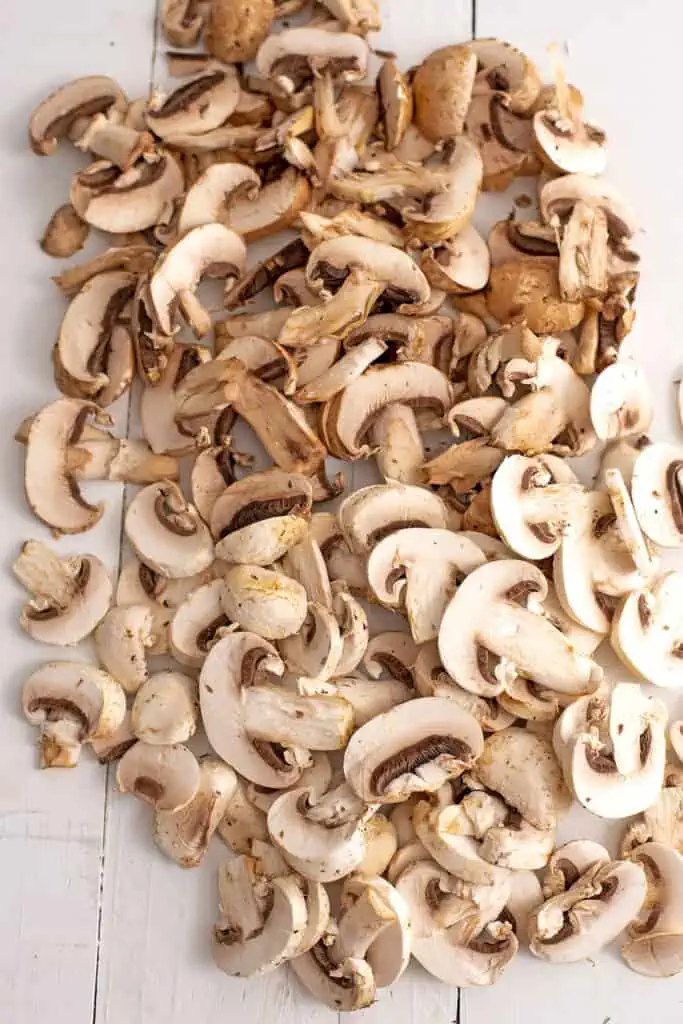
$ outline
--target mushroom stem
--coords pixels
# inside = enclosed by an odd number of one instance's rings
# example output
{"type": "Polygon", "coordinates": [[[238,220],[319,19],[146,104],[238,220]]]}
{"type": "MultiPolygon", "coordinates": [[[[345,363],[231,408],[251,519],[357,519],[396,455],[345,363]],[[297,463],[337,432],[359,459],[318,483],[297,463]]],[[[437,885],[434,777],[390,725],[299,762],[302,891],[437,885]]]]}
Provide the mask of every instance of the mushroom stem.
{"type": "Polygon", "coordinates": [[[129,170],[143,153],[154,148],[154,138],[149,132],[140,132],[126,125],[113,123],[104,115],[98,115],[88,125],[76,143],[77,147],[84,151],[89,151],[115,164],[124,171],[129,170]]]}
{"type": "Polygon", "coordinates": [[[102,440],[86,441],[67,449],[65,462],[67,470],[78,480],[107,480],[140,484],[147,484],[166,479],[177,480],[179,475],[178,459],[170,456],[154,454],[144,442],[126,440],[103,435],[102,440]]]}
{"type": "Polygon", "coordinates": [[[331,696],[301,697],[278,688],[265,686],[250,686],[243,691],[244,725],[247,733],[254,739],[260,739],[290,747],[301,747],[311,750],[327,750],[340,749],[345,745],[353,725],[353,712],[350,704],[342,698],[331,696]]]}
{"type": "Polygon", "coordinates": [[[349,957],[364,959],[368,949],[379,935],[383,933],[396,919],[396,914],[384,899],[368,885],[356,901],[341,917],[339,924],[339,933],[331,951],[331,956],[341,961],[349,957]]]}
{"type": "Polygon", "coordinates": [[[218,926],[220,930],[234,930],[240,941],[244,941],[263,927],[264,920],[254,895],[252,874],[250,870],[253,860],[245,856],[240,856],[232,860],[224,862],[219,866],[219,899],[221,918],[218,926]]]}
{"type": "Polygon", "coordinates": [[[526,521],[530,523],[559,522],[566,522],[576,504],[580,501],[584,493],[584,489],[580,484],[570,483],[555,483],[532,490],[524,499],[526,521]]]}
{"type": "Polygon", "coordinates": [[[199,301],[194,293],[188,289],[184,289],[178,292],[178,299],[181,310],[184,316],[192,328],[197,337],[203,337],[210,332],[212,325],[211,316],[199,301]]]}
{"type": "Polygon", "coordinates": [[[569,88],[567,84],[565,70],[559,47],[557,43],[552,43],[548,48],[548,54],[553,73],[554,83],[555,83],[556,105],[562,119],[573,122],[570,94],[569,88]]]}
{"type": "Polygon", "coordinates": [[[29,592],[35,596],[49,599],[50,604],[53,608],[64,609],[71,603],[76,587],[76,578],[81,565],[80,560],[62,559],[39,541],[28,541],[23,545],[20,553],[12,566],[14,574],[29,592]]]}
{"type": "Polygon", "coordinates": [[[298,348],[311,345],[320,340],[322,336],[343,338],[366,320],[374,304],[384,289],[386,284],[363,277],[360,272],[352,271],[336,294],[320,305],[312,306],[303,306],[292,313],[280,333],[279,340],[281,345],[298,348]]]}

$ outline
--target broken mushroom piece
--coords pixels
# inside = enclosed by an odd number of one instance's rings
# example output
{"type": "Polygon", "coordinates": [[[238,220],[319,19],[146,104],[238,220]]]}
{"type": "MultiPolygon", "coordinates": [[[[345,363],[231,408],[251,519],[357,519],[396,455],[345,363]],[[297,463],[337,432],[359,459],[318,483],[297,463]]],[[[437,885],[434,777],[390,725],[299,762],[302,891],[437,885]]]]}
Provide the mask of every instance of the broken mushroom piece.
{"type": "Polygon", "coordinates": [[[288,167],[279,177],[263,185],[256,198],[241,196],[234,199],[230,204],[225,215],[226,224],[243,238],[245,242],[251,242],[278,233],[293,225],[299,214],[309,203],[311,191],[306,175],[300,172],[294,167],[288,167]]]}
{"type": "Polygon", "coordinates": [[[387,151],[391,152],[401,143],[411,123],[413,115],[413,97],[411,87],[406,76],[400,71],[393,59],[386,59],[383,63],[377,78],[377,88],[382,111],[382,119],[384,130],[384,140],[387,151]]]}
{"type": "Polygon", "coordinates": [[[154,652],[154,645],[158,638],[152,633],[155,625],[153,613],[146,604],[131,604],[121,607],[111,608],[104,617],[95,631],[95,645],[98,657],[103,666],[118,680],[128,694],[134,694],[148,678],[147,655],[154,652]]]}
{"type": "Polygon", "coordinates": [[[168,481],[145,487],[135,496],[126,513],[124,526],[127,537],[141,560],[153,570],[172,579],[191,576],[207,568],[214,561],[214,546],[207,526],[203,523],[194,507],[187,503],[179,487],[168,481]]]}
{"type": "Polygon", "coordinates": [[[444,149],[444,157],[441,165],[436,167],[437,187],[422,193],[418,202],[405,204],[403,214],[411,234],[422,242],[439,243],[455,237],[467,227],[472,217],[483,179],[484,167],[479,149],[476,143],[464,135],[450,141],[444,149]]]}
{"type": "Polygon", "coordinates": [[[430,297],[430,287],[421,270],[406,252],[393,246],[359,236],[349,235],[321,242],[312,250],[306,268],[307,280],[312,289],[324,298],[328,298],[336,292],[354,270],[369,284],[380,285],[384,303],[389,303],[399,307],[400,313],[412,304],[425,303],[430,297]]]}
{"type": "Polygon", "coordinates": [[[27,541],[12,566],[14,574],[33,596],[23,607],[20,618],[20,626],[32,637],[40,642],[63,646],[75,645],[91,634],[106,614],[112,601],[113,589],[109,574],[100,560],[92,555],[61,558],[40,541],[27,541]]]}
{"type": "Polygon", "coordinates": [[[634,465],[631,489],[633,502],[640,525],[650,539],[663,547],[683,547],[683,503],[680,479],[683,462],[683,449],[673,444],[657,443],[648,445],[641,451],[634,465]]]}
{"type": "Polygon", "coordinates": [[[608,850],[599,843],[588,839],[580,839],[571,841],[557,848],[550,859],[543,876],[543,895],[546,899],[565,892],[587,871],[597,865],[607,864],[611,859],[608,850]]]}
{"type": "Polygon", "coordinates": [[[51,94],[33,111],[29,123],[29,139],[33,152],[39,155],[50,155],[54,153],[60,140],[68,136],[73,126],[82,119],[91,117],[99,113],[122,114],[128,105],[127,98],[115,81],[107,76],[88,76],[71,81],[51,94]]]}
{"type": "Polygon", "coordinates": [[[223,587],[223,579],[217,578],[194,589],[177,607],[169,626],[169,642],[171,651],[178,662],[191,668],[199,668],[203,663],[210,649],[226,632],[233,628],[223,610],[221,598],[223,587]]]}
{"type": "Polygon", "coordinates": [[[222,595],[223,608],[230,621],[238,623],[241,629],[253,632],[267,639],[282,639],[298,632],[304,622],[307,611],[307,596],[304,587],[297,581],[280,572],[255,565],[233,565],[225,574],[222,595]]]}
{"type": "Polygon", "coordinates": [[[91,226],[112,234],[127,234],[143,231],[158,224],[167,211],[169,204],[182,193],[184,184],[181,168],[175,158],[167,151],[159,150],[144,153],[134,165],[125,171],[105,159],[97,161],[76,174],[72,180],[70,200],[78,215],[91,226]]]}
{"type": "Polygon", "coordinates": [[[184,378],[194,368],[211,359],[210,349],[194,344],[182,344],[174,342],[169,350],[167,364],[160,373],[158,383],[144,388],[140,400],[140,420],[143,432],[153,452],[169,454],[179,457],[194,453],[199,447],[208,445],[207,431],[200,428],[196,433],[191,433],[185,425],[176,420],[177,405],[176,390],[184,378]]]}
{"type": "Polygon", "coordinates": [[[169,745],[153,745],[139,740],[123,756],[117,766],[116,779],[119,792],[131,793],[154,807],[156,811],[176,812],[187,806],[197,793],[201,780],[200,764],[190,750],[181,744],[169,745]]]}
{"type": "Polygon", "coordinates": [[[475,55],[477,60],[476,76],[474,82],[473,95],[502,95],[507,107],[515,113],[525,113],[533,107],[538,97],[541,87],[541,81],[537,68],[530,58],[506,41],[494,38],[473,39],[468,45],[475,55]]]}
{"type": "Polygon", "coordinates": [[[208,8],[206,34],[206,44],[208,52],[223,63],[242,63],[254,58],[259,47],[268,34],[274,18],[278,13],[278,0],[225,0],[217,0],[208,8]]]}
{"type": "Polygon", "coordinates": [[[683,596],[683,573],[671,571],[653,580],[644,587],[628,594],[620,601],[612,620],[610,640],[614,650],[625,665],[644,680],[666,688],[677,689],[683,687],[683,623],[681,619],[683,596]]]}
{"type": "Polygon", "coordinates": [[[195,733],[197,722],[197,688],[194,679],[179,672],[170,670],[152,674],[137,690],[131,710],[132,728],[137,738],[151,745],[167,745],[184,743],[195,733]]]}
{"type": "Polygon", "coordinates": [[[611,440],[647,432],[650,428],[654,413],[650,392],[644,375],[635,363],[623,360],[606,367],[596,378],[591,391],[591,418],[597,437],[601,440],[611,440]]]}
{"type": "Polygon", "coordinates": [[[579,300],[570,301],[561,297],[559,288],[558,261],[549,257],[525,257],[509,263],[500,264],[492,267],[486,296],[487,308],[503,324],[524,318],[529,329],[539,334],[549,334],[572,329],[580,324],[584,316],[584,302],[579,300]]]}
{"type": "Polygon", "coordinates": [[[119,683],[107,673],[84,662],[57,661],[44,664],[25,680],[22,690],[22,711],[29,722],[40,727],[40,741],[41,767],[74,767],[78,762],[82,744],[87,740],[105,739],[114,733],[123,723],[126,712],[125,694],[119,683]]]}
{"type": "Polygon", "coordinates": [[[211,839],[224,815],[236,788],[237,778],[233,770],[220,760],[207,756],[199,761],[200,776],[199,787],[191,801],[178,811],[156,811],[154,823],[154,840],[159,849],[183,868],[198,867],[208,849],[211,839]]]}
{"type": "Polygon", "coordinates": [[[90,231],[90,226],[81,219],[71,204],[67,203],[60,206],[50,218],[40,242],[41,249],[48,255],[55,258],[66,258],[72,256],[84,246],[90,231]]]}

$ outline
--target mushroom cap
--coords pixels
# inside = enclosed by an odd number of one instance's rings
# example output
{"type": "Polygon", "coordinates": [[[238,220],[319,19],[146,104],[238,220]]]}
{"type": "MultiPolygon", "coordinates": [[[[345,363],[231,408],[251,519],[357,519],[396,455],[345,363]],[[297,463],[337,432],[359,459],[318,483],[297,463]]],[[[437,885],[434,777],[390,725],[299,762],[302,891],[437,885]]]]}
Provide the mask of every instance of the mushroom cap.
{"type": "Polygon", "coordinates": [[[139,740],[123,756],[117,766],[116,780],[120,792],[133,794],[151,805],[158,811],[178,811],[189,804],[199,789],[201,778],[199,763],[189,749],[181,744],[167,745],[152,745],[139,740]]]}
{"type": "Polygon", "coordinates": [[[268,34],[274,18],[279,12],[280,5],[271,0],[232,0],[228,2],[219,0],[210,7],[207,15],[206,46],[210,54],[224,63],[243,62],[254,58],[259,47],[268,34]]]}
{"type": "Polygon", "coordinates": [[[36,596],[21,609],[20,624],[27,633],[40,642],[64,646],[74,645],[90,635],[106,614],[111,603],[113,591],[112,582],[108,572],[100,560],[92,555],[85,555],[75,559],[59,560],[66,571],[68,591],[64,605],[59,599],[60,595],[53,587],[44,553],[52,554],[40,542],[30,541],[23,545],[21,554],[14,565],[15,572],[24,583],[29,583],[26,573],[38,573],[30,589],[36,596]]]}
{"type": "Polygon", "coordinates": [[[297,632],[303,624],[307,610],[307,598],[305,589],[300,583],[279,572],[254,565],[235,565],[225,573],[222,597],[224,611],[230,620],[238,623],[242,629],[255,632],[267,639],[282,639],[297,632]]]}
{"type": "Polygon", "coordinates": [[[141,560],[152,569],[172,579],[191,576],[209,567],[214,559],[214,547],[208,528],[201,520],[193,506],[187,503],[179,487],[170,481],[149,485],[138,492],[128,508],[125,519],[125,529],[128,539],[141,560]]]}
{"type": "Polygon", "coordinates": [[[67,83],[48,96],[32,113],[29,123],[29,139],[33,152],[39,155],[50,155],[54,153],[61,138],[68,135],[70,128],[78,119],[104,112],[115,113],[122,112],[128,106],[127,98],[115,81],[107,76],[86,76],[67,83]]]}
{"type": "Polygon", "coordinates": [[[419,129],[430,141],[437,142],[462,133],[473,89],[477,67],[477,58],[470,45],[458,44],[437,50],[430,54],[419,67],[413,80],[413,89],[415,105],[415,121],[419,129]]]}
{"type": "Polygon", "coordinates": [[[436,697],[418,699],[398,706],[372,720],[357,730],[349,742],[344,757],[344,774],[358,795],[367,802],[398,803],[414,792],[435,791],[449,778],[457,777],[474,763],[483,749],[483,737],[480,726],[472,716],[452,701],[436,697]]]}
{"type": "Polygon", "coordinates": [[[618,606],[612,621],[610,640],[613,648],[625,665],[643,679],[656,685],[674,689],[683,688],[683,663],[680,656],[681,610],[683,599],[683,574],[671,570],[641,589],[632,591],[624,597],[618,606]]]}
{"type": "Polygon", "coordinates": [[[179,672],[169,670],[155,673],[142,683],[136,694],[131,710],[132,727],[137,738],[151,745],[168,745],[186,742],[196,731],[197,709],[197,689],[195,681],[190,677],[179,672]]]}
{"type": "Polygon", "coordinates": [[[70,192],[71,204],[82,219],[92,226],[114,234],[143,231],[158,224],[168,209],[168,205],[182,193],[184,186],[183,174],[178,162],[167,150],[147,152],[128,170],[122,171],[110,161],[102,160],[94,162],[73,177],[70,192]]]}
{"type": "Polygon", "coordinates": [[[340,527],[351,549],[359,555],[366,555],[387,535],[407,526],[431,528],[445,530],[448,524],[448,511],[444,502],[434,493],[422,487],[392,481],[382,484],[375,484],[357,490],[342,501],[337,514],[340,527]]]}
{"type": "Polygon", "coordinates": [[[654,413],[650,391],[644,374],[634,362],[623,360],[614,363],[602,370],[594,382],[591,392],[591,418],[597,437],[602,440],[609,440],[646,432],[650,428],[654,413]]]}
{"type": "Polygon", "coordinates": [[[489,312],[504,324],[523,316],[529,329],[539,334],[548,334],[572,329],[580,324],[584,316],[584,301],[569,301],[560,297],[558,271],[558,261],[551,257],[525,257],[509,263],[492,266],[486,300],[489,312]]]}
{"type": "Polygon", "coordinates": [[[74,722],[78,728],[78,740],[105,738],[117,730],[123,722],[126,711],[125,693],[119,683],[106,672],[86,663],[73,661],[46,662],[26,679],[22,688],[22,710],[30,723],[40,725],[47,722],[65,720],[74,722]]]}
{"type": "Polygon", "coordinates": [[[679,478],[683,462],[683,447],[666,443],[648,444],[640,453],[634,465],[631,491],[633,502],[640,525],[650,539],[663,547],[683,547],[683,511],[679,478]]]}
{"type": "Polygon", "coordinates": [[[95,634],[95,642],[98,658],[104,666],[121,684],[127,693],[135,693],[148,677],[148,671],[146,659],[147,649],[151,654],[156,638],[153,632],[155,625],[154,615],[148,604],[131,604],[120,607],[114,607],[109,610],[100,623],[95,634]]]}

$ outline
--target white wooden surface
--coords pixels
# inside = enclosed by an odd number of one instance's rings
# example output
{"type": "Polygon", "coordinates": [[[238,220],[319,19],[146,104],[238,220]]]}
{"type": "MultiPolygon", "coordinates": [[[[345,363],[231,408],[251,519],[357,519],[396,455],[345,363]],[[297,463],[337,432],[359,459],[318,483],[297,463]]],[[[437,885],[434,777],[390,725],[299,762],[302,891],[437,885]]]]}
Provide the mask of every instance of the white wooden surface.
{"type": "MultiPolygon", "coordinates": [[[[223,852],[219,842],[200,871],[182,872],[154,851],[147,808],[117,795],[103,770],[88,759],[74,772],[37,772],[31,732],[18,712],[19,683],[45,654],[20,635],[16,622],[21,593],[6,577],[0,595],[3,630],[0,748],[0,1024],[218,1024],[228,1020],[236,1024],[324,1024],[336,1015],[313,1004],[284,970],[255,983],[223,977],[212,965],[207,935],[215,914],[215,867],[223,852]]],[[[632,348],[646,368],[657,397],[656,439],[678,438],[671,381],[683,368],[678,339],[683,295],[680,260],[683,220],[678,187],[680,154],[678,118],[682,13],[669,1],[644,5],[638,0],[575,0],[566,6],[531,0],[468,0],[383,0],[385,27],[377,45],[398,51],[406,68],[432,48],[476,34],[507,37],[545,65],[545,48],[550,40],[566,44],[569,76],[587,95],[589,113],[608,130],[611,146],[610,175],[641,213],[644,271],[632,348]]],[[[133,96],[146,94],[154,69],[154,0],[5,1],[0,12],[0,82],[4,99],[0,123],[0,206],[4,360],[0,382],[3,567],[6,571],[22,539],[44,535],[25,509],[21,488],[21,451],[9,440],[18,421],[52,396],[49,353],[63,304],[48,278],[58,265],[42,254],[36,243],[51,212],[64,200],[73,163],[66,155],[40,160],[27,152],[25,120],[36,101],[55,85],[80,73],[111,73],[133,96]]],[[[416,966],[359,1019],[371,1024],[548,1024],[635,1024],[650,1018],[661,1024],[678,1024],[683,1017],[683,978],[656,983],[629,973],[615,953],[603,956],[599,964],[552,969],[522,954],[495,989],[458,993],[439,985],[416,966]]],[[[87,539],[87,547],[115,566],[118,560],[122,494],[103,486],[108,506],[106,518],[87,539]]],[[[597,823],[582,814],[571,825],[599,835],[597,823]]],[[[683,715],[683,699],[673,703],[678,718],[683,715]]],[[[117,410],[119,422],[125,425],[126,407],[117,410]]]]}

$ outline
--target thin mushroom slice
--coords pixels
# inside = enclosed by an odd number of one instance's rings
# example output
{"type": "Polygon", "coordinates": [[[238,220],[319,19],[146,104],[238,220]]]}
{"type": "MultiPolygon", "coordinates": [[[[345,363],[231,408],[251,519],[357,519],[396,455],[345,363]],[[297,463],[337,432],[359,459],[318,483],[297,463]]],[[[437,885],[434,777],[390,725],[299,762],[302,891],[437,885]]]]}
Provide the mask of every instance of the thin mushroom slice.
{"type": "Polygon", "coordinates": [[[400,893],[384,878],[373,878],[366,881],[356,877],[347,878],[343,885],[338,937],[332,949],[332,955],[343,958],[349,956],[359,957],[367,961],[372,969],[377,988],[387,987],[399,979],[410,961],[411,939],[409,908],[400,893]]]}
{"type": "Polygon", "coordinates": [[[325,298],[335,294],[351,272],[355,271],[364,278],[381,286],[385,301],[405,308],[428,301],[430,294],[429,284],[417,265],[407,253],[396,247],[359,236],[348,235],[323,241],[312,250],[306,268],[306,276],[310,287],[325,298]]]}
{"type": "Polygon", "coordinates": [[[191,576],[207,568],[214,561],[214,546],[208,529],[199,517],[193,506],[187,503],[179,487],[171,482],[150,485],[139,492],[131,503],[127,511],[124,524],[127,537],[141,560],[155,571],[172,579],[191,576]]]}
{"type": "MultiPolygon", "coordinates": [[[[665,784],[654,803],[644,811],[642,815],[629,824],[621,840],[620,853],[627,860],[640,845],[650,841],[663,844],[679,853],[683,852],[683,789],[677,784],[673,784],[669,777],[668,766],[665,775],[665,784]]],[[[676,733],[680,733],[680,722],[670,724],[669,731],[670,738],[676,733]]]]}
{"type": "Polygon", "coordinates": [[[286,574],[303,586],[309,602],[316,602],[327,608],[332,608],[332,590],[325,560],[321,549],[312,532],[297,544],[289,548],[281,562],[282,568],[286,574]]]}
{"type": "Polygon", "coordinates": [[[307,611],[307,597],[305,589],[300,583],[277,571],[247,564],[233,566],[225,573],[222,594],[223,608],[230,621],[238,623],[241,629],[253,632],[267,639],[282,639],[298,632],[304,623],[307,611]]]}
{"type": "Polygon", "coordinates": [[[589,839],[577,839],[569,842],[557,848],[550,859],[543,876],[543,897],[547,899],[565,892],[587,871],[595,866],[609,863],[610,857],[608,850],[601,844],[589,839]]]}
{"type": "Polygon", "coordinates": [[[353,709],[349,702],[336,694],[312,695],[299,696],[281,687],[255,685],[247,688],[243,696],[243,709],[244,727],[251,738],[256,741],[269,743],[290,749],[306,752],[306,763],[310,760],[309,750],[336,750],[344,747],[353,728],[354,722],[353,709]]]}
{"type": "MultiPolygon", "coordinates": [[[[284,294],[278,295],[278,289],[282,287],[282,279],[293,273],[297,273],[304,267],[310,251],[300,238],[288,243],[271,256],[261,261],[249,270],[226,294],[224,302],[225,308],[231,310],[245,305],[272,285],[276,301],[284,301],[284,294]]],[[[241,173],[249,173],[250,169],[238,164],[231,166],[241,173]]],[[[229,165],[219,165],[213,166],[221,168],[229,165]]]]}
{"type": "Polygon", "coordinates": [[[412,120],[413,110],[413,99],[411,87],[406,77],[399,69],[393,59],[386,59],[381,67],[377,80],[378,93],[382,109],[385,144],[388,151],[393,151],[401,143],[412,120]]]}
{"type": "Polygon", "coordinates": [[[42,642],[63,646],[77,644],[93,631],[106,614],[112,601],[113,589],[109,574],[100,560],[91,554],[70,558],[61,558],[40,541],[27,541],[12,566],[15,575],[32,594],[31,600],[22,608],[19,625],[33,638],[42,642]]]}
{"type": "Polygon", "coordinates": [[[607,161],[606,137],[602,129],[583,121],[571,107],[568,90],[563,82],[563,88],[555,90],[557,102],[536,112],[533,118],[534,141],[544,163],[560,174],[582,174],[596,176],[604,172],[607,161]]]}
{"type": "Polygon", "coordinates": [[[397,402],[387,406],[379,413],[371,429],[371,442],[376,448],[376,459],[379,472],[385,480],[399,483],[412,484],[419,482],[422,466],[425,457],[423,441],[415,413],[409,405],[397,402]]]}
{"type": "Polygon", "coordinates": [[[331,610],[324,605],[310,601],[305,619],[299,632],[280,641],[279,648],[287,664],[289,670],[302,677],[297,681],[300,693],[307,692],[309,687],[316,687],[325,682],[332,676],[339,673],[338,668],[343,648],[343,643],[338,622],[331,610]]]}
{"type": "Polygon", "coordinates": [[[622,955],[631,969],[642,975],[653,977],[671,977],[683,971],[683,923],[681,919],[680,888],[683,878],[683,859],[680,854],[657,842],[649,842],[635,849],[630,858],[644,869],[647,881],[647,895],[640,913],[627,929],[628,939],[621,947],[622,955]]]}
{"type": "Polygon", "coordinates": [[[596,434],[600,440],[610,440],[647,432],[651,425],[654,413],[652,401],[645,377],[635,363],[621,361],[608,366],[598,375],[591,392],[591,417],[596,434]]]}
{"type": "Polygon", "coordinates": [[[154,840],[159,849],[183,868],[199,867],[207,851],[212,837],[230,802],[237,784],[237,778],[233,770],[217,758],[205,757],[199,761],[200,777],[199,786],[192,800],[180,810],[174,811],[156,810],[154,824],[154,840]]]}
{"type": "Polygon", "coordinates": [[[683,463],[682,449],[673,444],[657,443],[646,446],[640,453],[634,466],[631,490],[633,502],[640,525],[650,539],[663,547],[683,547],[683,509],[682,490],[680,480],[683,463]]]}
{"type": "Polygon", "coordinates": [[[205,19],[201,9],[197,9],[194,0],[164,0],[161,12],[161,26],[164,37],[171,45],[184,48],[193,46],[197,43],[203,27],[205,19]]]}
{"type": "MultiPolygon", "coordinates": [[[[268,840],[266,820],[266,812],[260,808],[251,800],[253,784],[247,787],[237,775],[236,785],[224,814],[217,827],[218,834],[231,851],[237,854],[251,854],[255,842],[268,840]]],[[[280,794],[281,790],[271,790],[266,787],[260,787],[268,793],[280,794]]]]}
{"type": "Polygon", "coordinates": [[[341,648],[335,671],[337,675],[342,676],[350,674],[357,668],[367,649],[369,634],[368,617],[363,607],[349,591],[347,586],[341,581],[336,581],[332,585],[332,609],[338,623],[340,632],[341,648]]]}
{"type": "Polygon", "coordinates": [[[344,771],[347,779],[358,795],[367,802],[395,803],[404,800],[413,792],[435,791],[449,778],[456,777],[473,765],[483,748],[483,738],[480,726],[473,717],[452,702],[439,698],[422,698],[401,705],[377,717],[359,729],[350,740],[344,758],[344,771]]]}
{"type": "Polygon", "coordinates": [[[429,194],[420,202],[406,205],[403,214],[411,233],[423,242],[438,243],[453,237],[465,229],[471,220],[482,183],[484,167],[478,145],[466,136],[460,136],[456,139],[451,139],[444,151],[444,161],[437,170],[441,183],[441,189],[429,194]]]}
{"type": "Polygon", "coordinates": [[[502,94],[507,106],[516,113],[525,113],[533,107],[541,88],[541,82],[538,71],[533,61],[525,54],[507,42],[496,38],[473,39],[468,45],[477,58],[477,70],[473,88],[473,95],[502,94]]]}
{"type": "Polygon", "coordinates": [[[194,453],[197,449],[208,444],[207,431],[200,429],[195,435],[177,423],[176,416],[176,389],[187,374],[196,366],[206,362],[212,357],[208,348],[194,344],[182,344],[174,343],[168,354],[168,360],[155,386],[146,386],[142,392],[140,403],[140,419],[143,432],[153,452],[181,456],[194,453]]]}
{"type": "Polygon", "coordinates": [[[50,155],[54,153],[60,140],[68,136],[73,126],[82,119],[91,117],[99,113],[122,114],[128,103],[126,96],[114,80],[105,76],[87,76],[72,81],[59,88],[44,100],[32,113],[29,124],[29,139],[33,152],[39,155],[50,155]]]}
{"type": "Polygon", "coordinates": [[[137,741],[132,731],[130,717],[130,713],[126,712],[125,716],[120,726],[106,737],[91,740],[90,745],[100,764],[107,765],[120,759],[137,741]]]}
{"type": "Polygon", "coordinates": [[[287,92],[293,92],[314,75],[326,72],[343,81],[351,81],[362,78],[366,72],[369,53],[367,44],[361,37],[345,32],[328,32],[321,28],[304,27],[288,29],[281,33],[269,36],[261,45],[256,56],[256,69],[260,75],[273,79],[287,92]]]}
{"type": "Polygon", "coordinates": [[[184,743],[195,733],[197,724],[197,702],[196,683],[192,678],[179,672],[169,670],[153,674],[137,689],[131,710],[131,720],[133,731],[138,739],[150,745],[167,745],[184,743]]]}
{"type": "Polygon", "coordinates": [[[318,377],[299,388],[294,397],[301,404],[327,401],[355,380],[386,351],[387,347],[383,340],[370,338],[354,347],[318,377]]]}
{"type": "Polygon", "coordinates": [[[234,68],[216,64],[185,80],[167,95],[157,93],[148,104],[146,114],[147,124],[157,137],[169,140],[180,133],[200,135],[223,125],[236,108],[240,92],[239,82],[234,68]]]}
{"type": "Polygon", "coordinates": [[[468,223],[454,238],[441,242],[426,250],[421,259],[421,268],[432,286],[443,290],[447,293],[465,294],[479,291],[485,287],[488,281],[490,266],[490,257],[487,243],[472,225],[468,223]]]}
{"type": "Polygon", "coordinates": [[[311,192],[307,177],[294,167],[288,167],[279,177],[263,185],[256,199],[241,197],[234,200],[230,205],[225,216],[226,224],[248,242],[273,235],[293,225],[299,214],[309,203],[311,192]]]}
{"type": "Polygon", "coordinates": [[[362,862],[355,870],[354,877],[364,881],[374,879],[385,874],[389,864],[396,853],[398,848],[396,829],[390,820],[382,814],[376,813],[366,824],[366,852],[362,862]]]}
{"type": "Polygon", "coordinates": [[[339,524],[351,548],[359,555],[367,555],[385,537],[401,528],[420,527],[443,530],[448,526],[448,514],[445,504],[438,496],[424,488],[393,482],[371,485],[356,491],[342,502],[338,512],[339,524]]]}
{"type": "Polygon", "coordinates": [[[134,694],[148,678],[147,654],[153,652],[157,638],[153,632],[155,622],[153,613],[147,604],[132,604],[111,608],[101,621],[95,633],[95,645],[98,657],[103,666],[119,681],[128,694],[134,694]]]}
{"type": "Polygon", "coordinates": [[[71,298],[91,279],[99,273],[115,270],[123,270],[143,276],[152,267],[156,259],[156,250],[148,244],[131,244],[111,247],[104,252],[83,263],[69,267],[58,275],[52,278],[55,284],[66,297],[71,298]]]}
{"type": "Polygon", "coordinates": [[[331,959],[329,952],[330,938],[326,944],[326,934],[322,939],[311,948],[309,952],[290,961],[293,970],[299,980],[316,999],[337,1012],[359,1010],[372,1005],[376,997],[376,990],[372,969],[364,959],[347,959],[341,962],[331,959]]]}
{"type": "Polygon", "coordinates": [[[438,644],[433,641],[421,646],[415,659],[412,673],[416,693],[424,697],[441,697],[455,701],[475,718],[485,732],[501,731],[514,723],[516,715],[508,713],[501,705],[497,699],[478,696],[462,688],[449,677],[442,665],[438,650],[438,644]]]}
{"type": "Polygon", "coordinates": [[[516,261],[519,257],[532,256],[544,256],[559,257],[559,247],[557,234],[554,228],[538,221],[506,220],[495,222],[491,229],[487,239],[491,260],[493,266],[516,261]]]}
{"type": "Polygon", "coordinates": [[[167,212],[169,204],[179,196],[183,189],[183,175],[177,160],[167,150],[144,152],[134,165],[124,172],[108,160],[99,160],[80,171],[73,177],[69,199],[80,217],[93,227],[115,234],[127,234],[143,231],[158,224],[167,212]]]}
{"type": "Polygon", "coordinates": [[[501,798],[485,793],[477,795],[476,806],[469,807],[473,794],[469,794],[457,805],[442,806],[427,800],[420,800],[414,807],[412,819],[416,834],[429,856],[444,870],[472,885],[499,886],[507,884],[508,870],[491,863],[482,857],[482,839],[490,829],[505,822],[508,816],[508,809],[501,798]]]}
{"type": "MultiPolygon", "coordinates": [[[[193,228],[206,224],[223,221],[232,202],[245,196],[254,200],[260,187],[260,180],[257,173],[251,168],[239,163],[217,163],[208,167],[187,192],[177,221],[177,233],[180,238],[193,228]]],[[[245,299],[253,297],[247,293],[245,299]]],[[[232,308],[226,301],[226,308],[232,308]]]]}
{"type": "Polygon", "coordinates": [[[619,604],[612,621],[610,640],[613,648],[623,663],[645,681],[671,689],[683,688],[683,638],[680,612],[683,600],[683,574],[671,571],[651,581],[648,585],[625,596],[619,604]]]}
{"type": "Polygon", "coordinates": [[[236,627],[230,623],[223,610],[221,596],[224,582],[219,578],[206,583],[190,593],[176,608],[169,629],[169,642],[171,651],[178,662],[191,668],[199,668],[203,663],[210,649],[227,632],[236,627]]]}
{"type": "Polygon", "coordinates": [[[229,438],[226,442],[206,449],[198,454],[191,471],[190,482],[193,503],[205,523],[210,526],[212,512],[217,500],[234,481],[234,472],[235,456],[229,438]]]}
{"type": "Polygon", "coordinates": [[[637,569],[645,579],[650,578],[658,567],[659,559],[653,552],[640,526],[629,490],[620,471],[615,468],[604,468],[603,473],[604,485],[609,495],[616,518],[616,527],[637,569]]]}
{"type": "Polygon", "coordinates": [[[483,189],[487,191],[500,191],[506,189],[516,177],[533,173],[538,169],[538,160],[533,151],[533,134],[531,120],[524,114],[515,113],[507,103],[504,94],[495,93],[474,95],[467,113],[465,130],[469,138],[479,147],[483,165],[483,189]]]}

